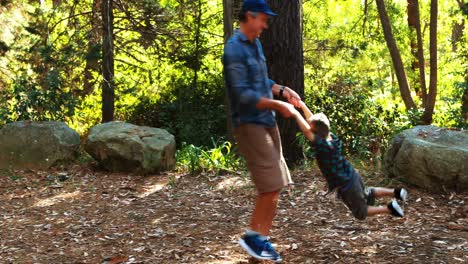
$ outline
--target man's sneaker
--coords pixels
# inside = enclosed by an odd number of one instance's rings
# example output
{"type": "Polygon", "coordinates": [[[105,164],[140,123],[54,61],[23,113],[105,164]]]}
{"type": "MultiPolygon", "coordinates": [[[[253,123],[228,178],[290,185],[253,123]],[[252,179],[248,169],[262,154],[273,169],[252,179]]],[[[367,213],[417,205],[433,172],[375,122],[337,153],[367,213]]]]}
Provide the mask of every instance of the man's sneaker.
{"type": "Polygon", "coordinates": [[[239,240],[239,244],[246,250],[248,254],[258,259],[266,260],[270,260],[278,263],[282,261],[282,259],[278,253],[274,249],[268,238],[263,237],[259,235],[259,233],[251,231],[247,231],[243,237],[239,240]]]}
{"type": "Polygon", "coordinates": [[[398,188],[394,189],[395,198],[396,198],[400,200],[405,202],[407,201],[408,193],[406,189],[402,188],[398,188]]]}
{"type": "Polygon", "coordinates": [[[393,200],[393,201],[389,203],[387,207],[390,209],[392,215],[395,216],[399,217],[403,217],[404,215],[403,211],[399,204],[398,204],[396,200],[393,200]]]}

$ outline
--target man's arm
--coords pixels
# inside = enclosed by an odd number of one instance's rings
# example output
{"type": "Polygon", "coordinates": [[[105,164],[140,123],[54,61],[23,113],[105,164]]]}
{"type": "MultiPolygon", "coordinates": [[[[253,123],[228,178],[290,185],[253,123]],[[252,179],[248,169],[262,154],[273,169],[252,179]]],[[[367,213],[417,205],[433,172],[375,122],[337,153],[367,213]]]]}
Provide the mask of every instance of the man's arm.
{"type": "Polygon", "coordinates": [[[267,109],[274,110],[280,113],[283,117],[288,118],[292,116],[294,117],[295,114],[298,113],[294,106],[288,103],[282,101],[270,99],[263,97],[262,96],[256,105],[257,110],[258,109],[267,109]]]}
{"type": "Polygon", "coordinates": [[[223,58],[223,62],[225,70],[225,74],[226,82],[228,83],[232,93],[238,98],[241,104],[253,105],[257,104],[261,97],[260,93],[252,88],[250,83],[248,81],[248,70],[244,62],[244,54],[234,47],[230,46],[226,46],[223,58]]]}
{"type": "MultiPolygon", "coordinates": [[[[233,93],[238,97],[241,104],[254,105],[258,109],[265,109],[274,110],[280,112],[283,117],[287,118],[291,116],[294,109],[294,106],[281,101],[269,99],[261,96],[261,95],[258,91],[254,90],[248,80],[248,70],[243,60],[243,53],[232,47],[226,47],[223,59],[225,69],[226,79],[233,93]]],[[[270,80],[273,84],[275,83],[270,80]]]]}
{"type": "MultiPolygon", "coordinates": [[[[299,107],[299,103],[301,100],[301,98],[295,91],[288,87],[284,86],[283,97],[283,98],[287,99],[289,103],[293,104],[294,106],[299,107]]],[[[273,82],[270,78],[270,83],[272,84],[271,88],[274,95],[279,96],[282,85],[277,84],[273,82]]]]}

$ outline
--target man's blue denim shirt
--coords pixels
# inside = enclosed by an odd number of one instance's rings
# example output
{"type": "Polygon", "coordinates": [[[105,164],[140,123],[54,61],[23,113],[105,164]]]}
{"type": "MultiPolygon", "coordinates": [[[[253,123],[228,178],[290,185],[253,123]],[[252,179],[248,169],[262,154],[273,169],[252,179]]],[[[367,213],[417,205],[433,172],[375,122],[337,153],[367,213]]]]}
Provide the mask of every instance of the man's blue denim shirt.
{"type": "Polygon", "coordinates": [[[256,124],[268,127],[276,127],[275,112],[271,110],[260,110],[255,107],[261,97],[273,99],[272,87],[275,82],[269,79],[267,70],[266,61],[261,44],[258,37],[251,43],[246,36],[237,29],[225,45],[223,58],[224,72],[231,108],[233,125],[236,127],[245,123],[256,124]]]}

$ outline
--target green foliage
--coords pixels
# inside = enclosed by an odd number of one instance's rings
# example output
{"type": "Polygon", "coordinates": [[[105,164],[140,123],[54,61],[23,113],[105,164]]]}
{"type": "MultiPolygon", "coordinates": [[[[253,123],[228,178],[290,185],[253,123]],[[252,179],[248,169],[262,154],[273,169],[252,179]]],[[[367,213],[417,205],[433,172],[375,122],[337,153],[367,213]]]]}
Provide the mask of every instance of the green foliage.
{"type": "Polygon", "coordinates": [[[213,141],[213,148],[199,147],[195,146],[192,144],[183,143],[181,148],[177,152],[176,157],[178,166],[182,171],[187,171],[191,174],[200,173],[202,172],[218,174],[223,171],[235,171],[241,167],[241,160],[233,149],[231,143],[227,141],[219,143],[213,141]]]}
{"type": "Polygon", "coordinates": [[[33,120],[37,121],[54,120],[63,120],[74,115],[74,109],[76,101],[73,95],[69,92],[62,91],[60,76],[55,71],[51,71],[46,79],[48,89],[41,89],[35,81],[29,77],[24,75],[20,76],[14,80],[12,90],[5,94],[2,104],[5,106],[0,113],[0,119],[4,122],[11,122],[19,120],[33,120]]]}
{"type": "Polygon", "coordinates": [[[314,159],[315,157],[315,153],[314,149],[311,145],[309,141],[304,135],[303,133],[299,132],[296,135],[296,139],[298,140],[299,144],[302,148],[302,151],[305,159],[304,160],[302,164],[303,166],[308,167],[313,164],[314,159]]]}
{"type": "Polygon", "coordinates": [[[196,90],[192,85],[187,85],[182,82],[177,86],[172,89],[167,89],[158,100],[143,97],[135,107],[129,111],[125,118],[134,124],[141,125],[164,128],[176,136],[177,142],[189,142],[192,144],[202,146],[209,146],[212,142],[212,138],[220,138],[226,135],[226,112],[223,105],[224,91],[222,84],[222,80],[218,79],[211,82],[200,82],[196,90]]]}
{"type": "MultiPolygon", "coordinates": [[[[128,121],[136,124],[164,128],[175,135],[181,151],[195,154],[184,159],[190,172],[212,170],[220,159],[212,148],[212,138],[226,138],[226,113],[224,107],[225,90],[222,73],[221,57],[223,44],[222,1],[192,0],[182,2],[173,0],[116,1],[114,13],[115,47],[116,119],[128,121]]],[[[82,134],[101,120],[101,58],[100,13],[93,12],[92,1],[4,1],[0,7],[0,124],[22,119],[43,120],[63,120],[82,134]],[[85,86],[85,72],[88,78],[85,86]]],[[[330,117],[333,129],[344,141],[347,154],[368,158],[371,143],[385,149],[391,136],[401,130],[418,124],[421,110],[406,112],[399,93],[391,60],[383,36],[374,1],[357,1],[319,0],[303,2],[303,26],[305,77],[305,100],[314,112],[322,111],[330,117]]],[[[466,28],[456,50],[452,49],[452,31],[454,24],[466,20],[466,9],[460,10],[455,1],[444,0],[440,2],[439,23],[439,72],[438,95],[434,115],[434,125],[467,128],[466,121],[461,118],[461,97],[467,86],[468,50],[466,28]]],[[[395,35],[410,81],[417,79],[418,73],[411,68],[412,58],[405,1],[386,1],[387,7],[395,35]]],[[[425,55],[428,61],[428,29],[425,21],[429,21],[429,0],[420,1],[425,55]]],[[[413,94],[416,103],[422,108],[420,98],[413,94]]],[[[313,154],[309,148],[306,153],[313,154]]]]}
{"type": "MultiPolygon", "coordinates": [[[[373,145],[383,149],[387,146],[389,140],[392,135],[402,130],[416,125],[418,120],[417,113],[413,113],[406,115],[399,112],[397,104],[393,109],[386,110],[369,95],[368,92],[354,88],[353,93],[347,94],[340,94],[331,90],[326,90],[322,92],[317,91],[306,98],[306,103],[313,113],[321,112],[325,113],[330,120],[332,131],[338,135],[344,143],[344,150],[347,154],[358,155],[363,158],[371,158],[370,146],[373,145]]],[[[313,157],[313,151],[308,144],[303,144],[305,153],[308,158],[313,157]]],[[[303,141],[302,136],[299,140],[303,141]]]]}

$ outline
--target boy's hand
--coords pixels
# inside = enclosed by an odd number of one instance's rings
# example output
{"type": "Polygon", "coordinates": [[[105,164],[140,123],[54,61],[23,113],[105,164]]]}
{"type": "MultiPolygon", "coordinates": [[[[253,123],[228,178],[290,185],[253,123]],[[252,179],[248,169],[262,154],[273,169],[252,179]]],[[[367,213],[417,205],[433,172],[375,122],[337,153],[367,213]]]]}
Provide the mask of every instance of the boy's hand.
{"type": "Polygon", "coordinates": [[[288,100],[288,102],[296,107],[300,107],[301,98],[295,91],[288,87],[285,87],[285,89],[283,93],[283,97],[288,100]]]}
{"type": "Polygon", "coordinates": [[[276,110],[285,118],[294,117],[298,114],[298,111],[296,110],[294,105],[284,102],[280,101],[276,101],[278,104],[278,106],[276,110]]]}

